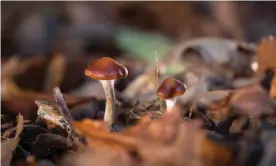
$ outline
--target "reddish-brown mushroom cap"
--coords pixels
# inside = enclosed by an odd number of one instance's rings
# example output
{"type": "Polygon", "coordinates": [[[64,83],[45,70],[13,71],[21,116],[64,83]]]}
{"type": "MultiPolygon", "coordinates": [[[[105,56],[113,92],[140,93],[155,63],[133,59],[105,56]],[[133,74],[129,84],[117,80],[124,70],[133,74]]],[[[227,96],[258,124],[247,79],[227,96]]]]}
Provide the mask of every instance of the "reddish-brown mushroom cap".
{"type": "Polygon", "coordinates": [[[113,80],[117,79],[124,78],[128,75],[128,71],[125,67],[114,60],[108,57],[104,57],[97,60],[90,65],[85,69],[85,75],[90,77],[96,80],[113,80]]]}
{"type": "Polygon", "coordinates": [[[161,84],[156,92],[157,96],[158,96],[163,99],[167,99],[179,96],[185,93],[186,88],[185,84],[184,84],[177,80],[173,78],[166,78],[168,79],[164,80],[162,84],[161,84]]]}

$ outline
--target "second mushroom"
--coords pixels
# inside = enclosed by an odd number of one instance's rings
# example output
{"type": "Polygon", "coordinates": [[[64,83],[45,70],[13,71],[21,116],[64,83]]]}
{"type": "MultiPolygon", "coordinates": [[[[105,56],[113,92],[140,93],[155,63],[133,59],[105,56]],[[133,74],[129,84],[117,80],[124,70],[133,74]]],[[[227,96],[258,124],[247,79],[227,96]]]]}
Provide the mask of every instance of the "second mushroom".
{"type": "Polygon", "coordinates": [[[156,92],[156,95],[162,99],[165,100],[167,109],[167,111],[169,111],[175,106],[176,100],[177,97],[183,95],[186,89],[186,85],[180,82],[180,81],[173,78],[168,78],[163,81],[163,82],[159,87],[156,92]]]}

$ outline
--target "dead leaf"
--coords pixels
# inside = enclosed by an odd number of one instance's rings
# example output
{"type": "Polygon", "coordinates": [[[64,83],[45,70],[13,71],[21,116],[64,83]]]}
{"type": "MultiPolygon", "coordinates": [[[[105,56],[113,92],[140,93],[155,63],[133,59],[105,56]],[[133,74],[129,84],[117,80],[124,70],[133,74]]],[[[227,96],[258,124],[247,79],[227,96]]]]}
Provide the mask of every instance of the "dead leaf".
{"type": "Polygon", "coordinates": [[[74,127],[78,133],[86,138],[89,147],[93,147],[93,149],[102,149],[106,148],[116,152],[116,148],[119,153],[123,152],[134,161],[147,165],[193,165],[197,166],[206,165],[231,165],[233,162],[233,158],[232,153],[229,147],[220,142],[214,140],[210,140],[206,135],[206,134],[200,127],[199,123],[195,121],[185,122],[181,119],[179,107],[174,110],[168,112],[160,119],[151,123],[147,123],[147,118],[146,118],[136,125],[128,128],[122,132],[110,133],[103,122],[93,121],[88,119],[81,122],[73,122],[74,127]]]}
{"type": "Polygon", "coordinates": [[[53,103],[50,103],[46,101],[40,100],[36,100],[35,103],[37,104],[38,108],[38,109],[37,113],[40,118],[44,121],[49,129],[57,127],[57,126],[63,129],[71,128],[69,123],[66,120],[59,112],[59,106],[53,103]]]}
{"type": "Polygon", "coordinates": [[[104,166],[133,166],[135,165],[131,160],[129,156],[123,152],[119,151],[113,151],[109,149],[101,148],[91,149],[87,148],[87,149],[76,154],[67,156],[62,160],[61,165],[63,166],[67,166],[86,165],[92,165],[97,162],[97,165],[104,166]]]}
{"type": "Polygon", "coordinates": [[[14,56],[9,59],[3,64],[2,65],[1,72],[2,78],[12,78],[19,73],[23,71],[22,70],[20,67],[20,61],[18,57],[14,56]]]}
{"type": "Polygon", "coordinates": [[[254,85],[239,89],[235,91],[230,101],[230,106],[237,114],[244,115],[248,116],[259,117],[262,115],[270,115],[274,113],[274,112],[271,101],[268,94],[264,90],[260,85],[256,84],[254,84],[254,85]]]}
{"type": "Polygon", "coordinates": [[[228,90],[217,90],[215,91],[211,91],[204,94],[198,99],[198,104],[202,104],[206,106],[209,106],[210,109],[219,109],[224,107],[227,106],[228,103],[233,93],[232,91],[228,90]]]}
{"type": "Polygon", "coordinates": [[[19,136],[23,130],[23,122],[24,124],[23,116],[19,114],[17,117],[17,124],[16,133],[14,137],[1,142],[1,164],[6,166],[10,165],[11,160],[12,158],[13,150],[15,150],[20,139],[19,136]]]}
{"type": "Polygon", "coordinates": [[[205,37],[207,38],[196,39],[190,40],[186,42],[180,43],[174,48],[170,52],[165,60],[170,61],[179,61],[182,57],[183,55],[185,58],[185,52],[189,49],[193,49],[199,52],[201,56],[205,63],[211,65],[212,68],[216,68],[224,65],[228,66],[231,70],[238,73],[240,72],[249,65],[247,60],[246,57],[242,56],[239,51],[241,48],[248,51],[252,56],[255,51],[255,47],[249,44],[245,43],[239,43],[233,40],[219,38],[205,37]]]}
{"type": "Polygon", "coordinates": [[[71,123],[72,119],[71,114],[68,109],[67,112],[68,110],[66,117],[63,117],[66,114],[63,114],[59,105],[45,101],[41,100],[37,100],[34,102],[38,105],[38,109],[37,113],[38,117],[42,119],[45,123],[48,129],[57,128],[55,129],[60,129],[66,132],[68,146],[70,147],[74,147],[76,145],[82,146],[82,144],[78,136],[73,129],[71,123]],[[71,116],[70,117],[69,119],[67,116],[71,116]]]}
{"type": "Polygon", "coordinates": [[[196,105],[204,109],[204,112],[208,118],[209,118],[216,123],[222,122],[229,118],[231,114],[230,113],[228,107],[229,100],[231,99],[233,92],[229,90],[219,90],[215,91],[211,91],[204,94],[200,97],[196,103],[196,105]]]}
{"type": "Polygon", "coordinates": [[[15,96],[22,96],[24,93],[13,80],[4,78],[2,79],[1,92],[1,98],[2,102],[4,100],[9,100],[13,98],[15,96]]]}
{"type": "Polygon", "coordinates": [[[264,38],[262,39],[260,44],[258,48],[257,56],[258,68],[258,74],[261,75],[263,74],[266,69],[273,68],[271,69],[276,68],[276,63],[275,59],[276,55],[276,40],[274,37],[270,36],[271,37],[264,38]]]}
{"type": "Polygon", "coordinates": [[[229,133],[234,134],[242,134],[243,131],[245,126],[248,125],[249,121],[249,118],[240,118],[235,120],[234,120],[230,128],[229,133]]]}
{"type": "Polygon", "coordinates": [[[270,97],[271,98],[276,98],[276,76],[274,76],[274,77],[271,84],[270,95],[269,93],[270,97]]]}

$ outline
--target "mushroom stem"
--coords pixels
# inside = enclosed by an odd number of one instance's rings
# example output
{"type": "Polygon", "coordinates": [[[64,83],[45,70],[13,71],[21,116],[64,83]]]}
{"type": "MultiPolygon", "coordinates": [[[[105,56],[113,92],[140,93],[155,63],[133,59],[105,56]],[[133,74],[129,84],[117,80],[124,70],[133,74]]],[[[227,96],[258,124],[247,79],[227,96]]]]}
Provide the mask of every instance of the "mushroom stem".
{"type": "Polygon", "coordinates": [[[172,99],[167,99],[165,100],[166,104],[167,111],[170,112],[173,107],[174,107],[176,102],[176,98],[170,98],[172,99]]]}
{"type": "Polygon", "coordinates": [[[114,84],[115,80],[100,80],[101,85],[102,84],[106,97],[106,104],[105,109],[104,120],[106,123],[107,121],[109,125],[112,125],[114,123],[115,119],[115,99],[114,84]]]}

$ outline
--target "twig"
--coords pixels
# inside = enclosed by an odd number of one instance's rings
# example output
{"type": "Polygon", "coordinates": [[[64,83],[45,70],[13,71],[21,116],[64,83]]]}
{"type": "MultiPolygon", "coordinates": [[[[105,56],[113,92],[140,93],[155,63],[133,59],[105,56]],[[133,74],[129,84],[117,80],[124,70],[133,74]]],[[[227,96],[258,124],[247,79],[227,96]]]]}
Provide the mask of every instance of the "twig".
{"type": "Polygon", "coordinates": [[[59,88],[60,87],[56,87],[53,89],[53,93],[55,98],[56,103],[59,105],[60,109],[58,109],[60,114],[70,123],[74,120],[73,119],[70,111],[67,106],[67,104],[66,104],[63,96],[59,88]]]}

